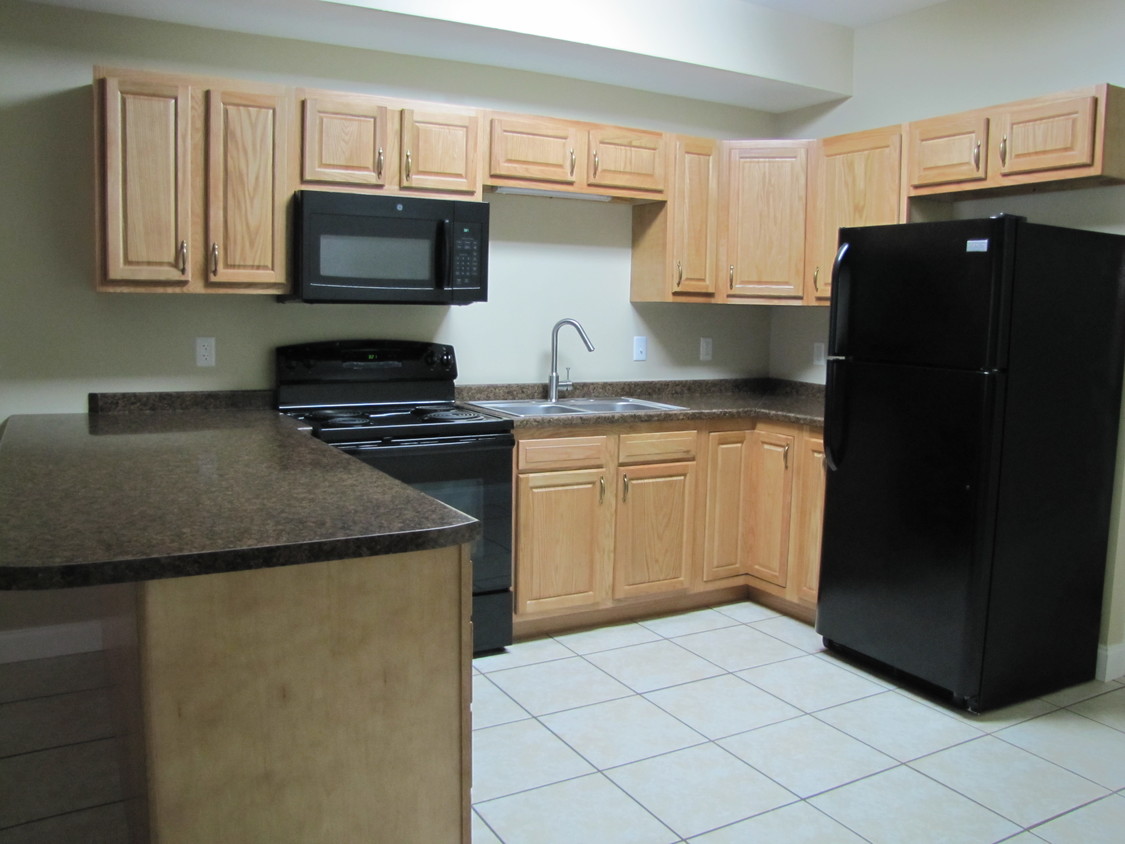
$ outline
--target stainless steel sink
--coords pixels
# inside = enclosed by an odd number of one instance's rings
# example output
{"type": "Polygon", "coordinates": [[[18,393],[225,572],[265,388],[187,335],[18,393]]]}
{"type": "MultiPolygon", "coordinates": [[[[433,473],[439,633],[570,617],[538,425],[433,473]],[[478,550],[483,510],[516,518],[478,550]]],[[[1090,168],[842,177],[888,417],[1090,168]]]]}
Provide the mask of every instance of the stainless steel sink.
{"type": "Polygon", "coordinates": [[[508,400],[478,401],[472,403],[481,407],[519,417],[603,413],[628,413],[681,410],[686,409],[680,406],[624,397],[612,397],[610,398],[575,398],[552,402],[541,400],[508,400]]]}

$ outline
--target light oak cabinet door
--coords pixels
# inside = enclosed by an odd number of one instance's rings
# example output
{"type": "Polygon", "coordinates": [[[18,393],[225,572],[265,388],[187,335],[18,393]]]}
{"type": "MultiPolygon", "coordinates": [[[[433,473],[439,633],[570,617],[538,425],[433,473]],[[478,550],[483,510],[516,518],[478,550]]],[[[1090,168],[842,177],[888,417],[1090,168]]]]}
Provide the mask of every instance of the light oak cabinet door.
{"type": "Polygon", "coordinates": [[[187,292],[283,292],[286,286],[285,208],[289,193],[287,171],[288,98],[282,90],[264,86],[238,87],[161,74],[141,74],[101,78],[100,151],[96,167],[101,199],[98,288],[123,291],[153,290],[187,292]]]}
{"type": "Polygon", "coordinates": [[[804,277],[808,145],[800,142],[729,142],[724,145],[726,152],[726,166],[722,181],[725,189],[721,251],[724,257],[720,264],[726,275],[726,284],[721,286],[726,300],[792,298],[801,299],[804,277]]]}
{"type": "Polygon", "coordinates": [[[662,192],[666,184],[666,157],[665,136],[658,132],[616,127],[598,127],[588,130],[588,139],[586,181],[588,185],[645,191],[662,192]]]}
{"type": "Polygon", "coordinates": [[[479,153],[480,116],[475,112],[465,111],[404,108],[401,113],[400,183],[403,190],[417,189],[470,194],[479,192],[481,163],[479,153]]]}
{"type": "Polygon", "coordinates": [[[710,139],[678,136],[673,139],[672,183],[669,188],[667,201],[633,205],[633,246],[631,272],[631,301],[714,301],[718,281],[717,258],[720,159],[717,142],[710,139]]]}
{"type": "Polygon", "coordinates": [[[619,467],[618,472],[618,499],[613,569],[613,598],[623,599],[686,589],[691,567],[693,540],[695,463],[669,463],[619,467]]]}
{"type": "Polygon", "coordinates": [[[805,605],[815,606],[817,599],[820,565],[825,483],[825,460],[823,436],[810,433],[798,439],[794,483],[790,544],[790,561],[791,565],[790,592],[792,598],[805,605]]]}
{"type": "Polygon", "coordinates": [[[1048,171],[1064,168],[1090,166],[1094,161],[1096,96],[1085,96],[999,108],[994,121],[998,137],[992,140],[999,163],[999,174],[1004,175],[1048,171]]]}
{"type": "Polygon", "coordinates": [[[595,607],[605,604],[609,598],[613,541],[614,497],[607,487],[608,479],[604,468],[570,471],[539,472],[519,475],[517,480],[516,577],[516,615],[595,607]]]}
{"type": "Polygon", "coordinates": [[[579,162],[585,160],[585,137],[581,129],[574,123],[544,118],[522,118],[513,117],[492,117],[490,122],[489,176],[522,180],[551,182],[561,185],[573,185],[577,182],[579,162]]]}
{"type": "Polygon", "coordinates": [[[285,280],[285,205],[287,198],[285,171],[286,98],[282,95],[213,89],[208,91],[208,174],[207,229],[208,237],[207,278],[209,283],[221,283],[279,285],[285,280]]]}
{"type": "Polygon", "coordinates": [[[789,547],[796,436],[776,431],[756,429],[749,435],[747,456],[749,528],[750,555],[747,573],[761,580],[783,587],[787,585],[789,573],[789,547]]]}
{"type": "Polygon", "coordinates": [[[711,432],[708,436],[706,471],[705,534],[702,577],[706,583],[746,574],[750,539],[748,499],[749,495],[748,454],[749,430],[711,432]]]}
{"type": "Polygon", "coordinates": [[[907,134],[910,185],[914,186],[983,180],[987,177],[989,120],[986,115],[974,113],[915,122],[908,125],[907,134]]]}
{"type": "Polygon", "coordinates": [[[823,139],[816,143],[812,166],[813,174],[808,228],[809,234],[806,266],[809,276],[805,299],[807,304],[827,304],[831,294],[832,270],[837,250],[839,228],[891,224],[901,222],[901,127],[893,126],[823,139]]]}
{"type": "Polygon", "coordinates": [[[303,103],[303,131],[302,180],[308,183],[348,184],[381,187],[387,185],[389,125],[388,107],[371,97],[324,94],[304,98],[303,103]]]}
{"type": "Polygon", "coordinates": [[[103,85],[104,128],[103,151],[105,191],[104,222],[104,273],[107,278],[126,282],[187,283],[188,261],[195,246],[191,230],[190,88],[186,85],[138,79],[107,78],[103,85]]]}

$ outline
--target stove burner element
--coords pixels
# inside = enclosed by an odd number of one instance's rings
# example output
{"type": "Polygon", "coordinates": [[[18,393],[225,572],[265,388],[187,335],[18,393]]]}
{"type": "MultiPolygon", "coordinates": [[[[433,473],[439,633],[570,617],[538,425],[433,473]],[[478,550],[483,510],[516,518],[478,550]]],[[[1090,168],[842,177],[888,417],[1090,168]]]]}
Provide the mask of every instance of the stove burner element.
{"type": "Polygon", "coordinates": [[[468,410],[460,408],[445,409],[432,411],[422,411],[423,419],[430,420],[446,421],[453,420],[474,420],[483,418],[481,414],[468,410]]]}

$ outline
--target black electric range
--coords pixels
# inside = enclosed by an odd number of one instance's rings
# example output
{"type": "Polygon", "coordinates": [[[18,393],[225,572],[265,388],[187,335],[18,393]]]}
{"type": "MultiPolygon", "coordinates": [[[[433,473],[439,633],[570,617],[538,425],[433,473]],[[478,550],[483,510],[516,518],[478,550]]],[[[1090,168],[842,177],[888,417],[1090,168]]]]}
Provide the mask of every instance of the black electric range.
{"type": "Polygon", "coordinates": [[[308,426],[313,436],[481,521],[482,535],[472,548],[474,653],[498,650],[511,643],[512,627],[512,421],[455,403],[454,386],[457,370],[454,347],[430,342],[386,340],[345,340],[316,342],[278,347],[275,355],[277,408],[308,426]]]}

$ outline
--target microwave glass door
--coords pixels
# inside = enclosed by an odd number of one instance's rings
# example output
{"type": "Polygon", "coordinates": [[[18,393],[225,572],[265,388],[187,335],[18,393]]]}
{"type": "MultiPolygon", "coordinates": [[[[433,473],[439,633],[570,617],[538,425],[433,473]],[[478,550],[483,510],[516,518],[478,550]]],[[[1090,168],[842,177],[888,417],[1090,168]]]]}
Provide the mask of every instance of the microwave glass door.
{"type": "Polygon", "coordinates": [[[441,286],[440,250],[442,241],[443,221],[428,219],[378,218],[378,226],[372,226],[374,218],[358,216],[317,215],[315,219],[316,230],[312,239],[317,254],[313,256],[318,285],[331,286],[363,287],[388,290],[432,290],[441,286]]]}

